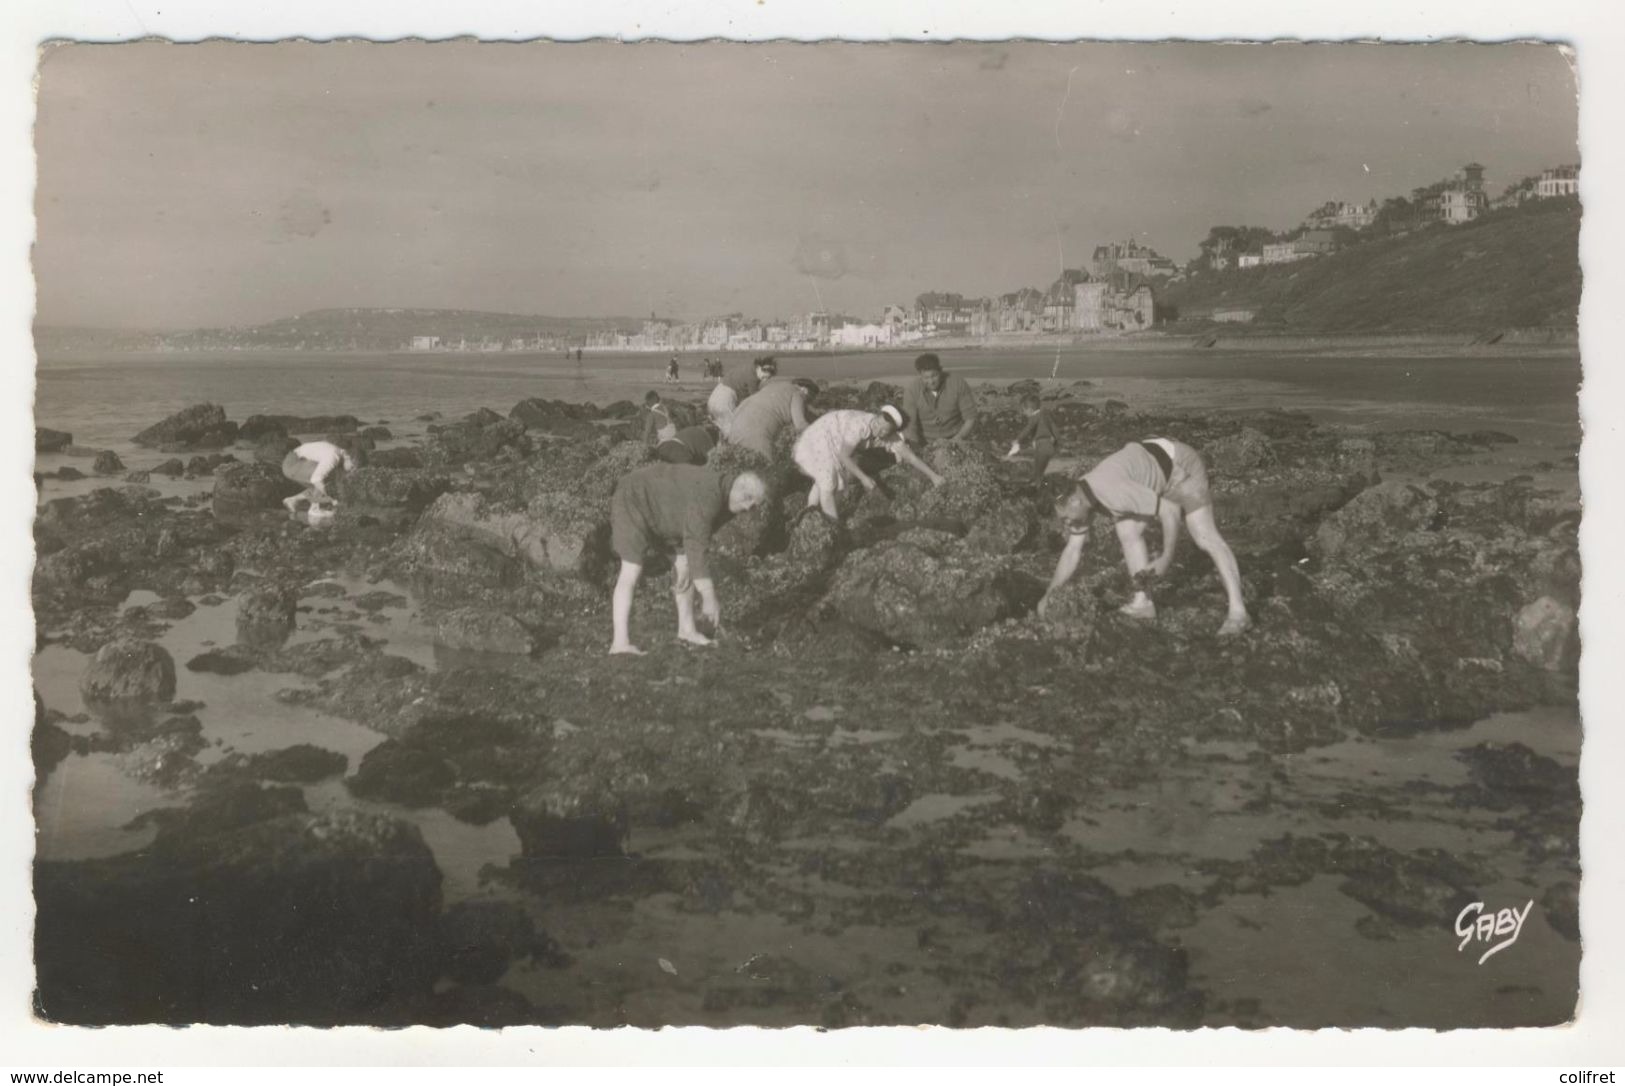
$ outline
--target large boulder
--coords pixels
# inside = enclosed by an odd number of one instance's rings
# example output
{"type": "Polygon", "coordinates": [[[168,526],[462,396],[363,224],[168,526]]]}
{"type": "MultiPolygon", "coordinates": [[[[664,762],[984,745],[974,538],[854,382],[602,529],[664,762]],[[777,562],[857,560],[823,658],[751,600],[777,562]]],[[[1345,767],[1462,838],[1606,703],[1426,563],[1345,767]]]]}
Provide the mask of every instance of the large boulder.
{"type": "Polygon", "coordinates": [[[216,832],[202,825],[138,853],[106,859],[35,864],[37,1005],[43,1018],[71,1024],[401,1025],[413,1022],[430,996],[436,974],[441,875],[417,828],[390,818],[353,811],[321,815],[290,814],[216,832]]]}
{"type": "Polygon", "coordinates": [[[1514,618],[1512,647],[1515,654],[1529,663],[1547,670],[1560,671],[1572,668],[1578,660],[1579,648],[1577,617],[1572,607],[1549,596],[1543,596],[1522,608],[1514,618]]]}
{"type": "Polygon", "coordinates": [[[467,463],[493,460],[503,456],[512,457],[524,456],[531,448],[522,423],[488,413],[491,417],[477,416],[446,426],[432,426],[430,438],[423,448],[423,460],[428,466],[439,468],[460,466],[467,463]]]}
{"type": "Polygon", "coordinates": [[[345,502],[358,505],[401,508],[413,511],[422,510],[450,487],[450,479],[444,475],[430,472],[369,465],[341,475],[337,489],[338,496],[345,502]]]}
{"type": "Polygon", "coordinates": [[[618,796],[597,790],[584,782],[557,780],[538,787],[519,798],[508,816],[520,841],[522,855],[528,859],[576,859],[622,855],[629,831],[629,818],[625,804],[618,796]]]}
{"type": "Polygon", "coordinates": [[[591,404],[579,404],[534,397],[519,402],[510,411],[509,418],[526,428],[558,436],[590,438],[600,433],[601,429],[592,422],[596,413],[591,404]]]}
{"type": "Polygon", "coordinates": [[[111,450],[101,450],[95,457],[92,470],[97,474],[106,475],[122,473],[127,470],[120,458],[111,450]]]}
{"type": "Polygon", "coordinates": [[[437,613],[431,621],[435,643],[451,649],[519,655],[528,655],[536,648],[530,630],[510,615],[482,608],[464,607],[437,613]]]}
{"type": "Polygon", "coordinates": [[[259,462],[280,467],[288,452],[299,446],[297,440],[280,431],[265,432],[255,440],[253,451],[253,459],[259,462]]]}
{"type": "Polygon", "coordinates": [[[359,427],[359,421],[355,416],[346,414],[307,417],[281,414],[255,414],[244,421],[239,430],[240,439],[257,442],[267,435],[346,433],[354,432],[359,427]]]}
{"type": "Polygon", "coordinates": [[[294,630],[298,595],[297,591],[289,587],[272,585],[256,588],[244,594],[239,601],[236,623],[238,641],[245,646],[266,649],[279,647],[294,630]]]}
{"type": "Polygon", "coordinates": [[[215,474],[212,507],[216,517],[232,517],[275,508],[286,498],[300,492],[302,487],[281,475],[280,470],[267,464],[257,462],[253,463],[233,463],[223,466],[215,474]]]}
{"type": "Polygon", "coordinates": [[[1313,541],[1321,556],[1328,559],[1352,557],[1369,551],[1391,548],[1419,534],[1434,531],[1440,519],[1440,505],[1435,496],[1417,486],[1399,481],[1387,481],[1366,489],[1322,521],[1313,541]]]}
{"type": "Polygon", "coordinates": [[[95,705],[140,705],[167,702],[173,699],[176,687],[176,675],[173,657],[161,646],[152,642],[121,639],[107,643],[97,652],[81,678],[80,691],[85,703],[95,705]]]}
{"type": "Polygon", "coordinates": [[[850,622],[906,647],[930,648],[949,646],[989,624],[1030,611],[1042,595],[1043,587],[1036,579],[1010,569],[1004,559],[978,554],[936,532],[907,532],[898,538],[850,555],[837,571],[825,599],[825,605],[850,622]]]}
{"type": "Polygon", "coordinates": [[[222,407],[212,404],[199,404],[184,409],[137,434],[132,440],[138,445],[176,451],[200,448],[223,448],[234,443],[238,435],[237,424],[228,420],[222,407]]]}
{"type": "Polygon", "coordinates": [[[37,427],[35,441],[36,453],[50,453],[59,452],[73,444],[73,434],[44,427],[37,427]]]}

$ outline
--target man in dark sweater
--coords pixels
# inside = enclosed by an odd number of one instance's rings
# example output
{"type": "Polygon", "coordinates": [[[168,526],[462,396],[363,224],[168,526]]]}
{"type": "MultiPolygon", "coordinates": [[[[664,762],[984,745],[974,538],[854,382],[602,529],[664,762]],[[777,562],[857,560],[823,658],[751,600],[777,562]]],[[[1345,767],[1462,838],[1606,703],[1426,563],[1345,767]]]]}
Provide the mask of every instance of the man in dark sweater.
{"type": "Polygon", "coordinates": [[[707,562],[707,551],[713,530],[731,513],[742,513],[760,504],[766,494],[763,480],[753,472],[741,473],[729,486],[720,474],[701,467],[684,464],[655,463],[635,470],[620,479],[611,502],[612,548],[623,561],[612,599],[613,638],[610,654],[643,654],[628,638],[631,603],[647,557],[653,551],[673,552],[673,585],[678,621],[678,638],[694,645],[710,645],[714,642],[697,629],[694,612],[694,594],[699,594],[703,615],[715,632],[720,623],[720,607],[707,562]]]}
{"type": "Polygon", "coordinates": [[[927,353],[918,357],[915,364],[918,377],[905,388],[903,410],[910,423],[905,435],[910,444],[917,447],[927,443],[945,441],[962,442],[968,438],[976,423],[977,407],[975,396],[968,383],[956,374],[944,373],[937,354],[927,353]]]}

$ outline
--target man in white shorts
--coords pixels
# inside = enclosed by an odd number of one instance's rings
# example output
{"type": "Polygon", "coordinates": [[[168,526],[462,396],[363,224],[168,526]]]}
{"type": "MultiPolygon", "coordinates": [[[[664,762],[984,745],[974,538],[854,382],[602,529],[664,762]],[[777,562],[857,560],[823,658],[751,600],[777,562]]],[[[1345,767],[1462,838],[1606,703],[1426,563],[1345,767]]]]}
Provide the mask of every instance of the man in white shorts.
{"type": "Polygon", "coordinates": [[[1143,573],[1161,577],[1171,566],[1182,523],[1188,525],[1194,542],[1211,557],[1227,595],[1228,612],[1218,636],[1238,635],[1252,624],[1242,598],[1239,570],[1234,554],[1215,526],[1206,469],[1198,453],[1189,446],[1163,437],[1128,444],[1079,478],[1074,489],[1056,502],[1055,510],[1068,536],[1054,574],[1038,610],[1043,616],[1054,593],[1074,576],[1089,535],[1089,518],[1095,511],[1111,516],[1135,590],[1132,600],[1120,609],[1127,617],[1154,620],[1155,606],[1142,587],[1143,573]],[[1162,524],[1163,551],[1150,561],[1143,532],[1152,519],[1162,524]]]}
{"type": "Polygon", "coordinates": [[[296,511],[300,500],[308,500],[312,505],[337,504],[328,492],[325,485],[328,479],[333,477],[335,471],[341,473],[354,470],[357,464],[350,453],[329,441],[314,441],[300,445],[287,454],[282,464],[282,472],[289,479],[306,487],[303,491],[285,499],[283,503],[290,511],[296,511]]]}

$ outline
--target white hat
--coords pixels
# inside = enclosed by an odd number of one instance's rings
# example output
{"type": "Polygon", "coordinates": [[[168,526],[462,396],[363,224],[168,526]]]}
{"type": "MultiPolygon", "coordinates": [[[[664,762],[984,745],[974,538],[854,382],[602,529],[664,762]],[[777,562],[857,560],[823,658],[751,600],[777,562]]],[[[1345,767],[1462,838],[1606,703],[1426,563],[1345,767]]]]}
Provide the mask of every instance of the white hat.
{"type": "Polygon", "coordinates": [[[890,419],[896,428],[902,429],[904,425],[904,418],[902,412],[896,407],[890,404],[886,404],[880,408],[880,413],[890,419]]]}

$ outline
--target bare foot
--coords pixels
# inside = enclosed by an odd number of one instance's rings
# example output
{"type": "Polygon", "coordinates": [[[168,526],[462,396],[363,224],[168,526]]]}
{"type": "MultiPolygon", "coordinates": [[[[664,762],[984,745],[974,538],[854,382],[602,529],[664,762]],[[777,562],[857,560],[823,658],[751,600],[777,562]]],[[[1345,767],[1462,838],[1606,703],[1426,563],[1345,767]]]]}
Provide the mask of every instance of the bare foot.
{"type": "Polygon", "coordinates": [[[1229,615],[1216,634],[1220,637],[1228,637],[1238,635],[1252,627],[1252,619],[1245,613],[1234,615],[1229,615]]]}
{"type": "Polygon", "coordinates": [[[1156,611],[1154,603],[1148,599],[1137,603],[1131,602],[1122,606],[1119,610],[1121,614],[1132,619],[1146,621],[1154,620],[1156,616],[1156,611]]]}
{"type": "Polygon", "coordinates": [[[703,647],[711,647],[715,645],[715,641],[696,631],[691,632],[679,632],[678,639],[687,643],[703,647]]]}
{"type": "Polygon", "coordinates": [[[643,649],[629,643],[624,644],[614,644],[609,651],[609,655],[646,655],[643,649]]]}

